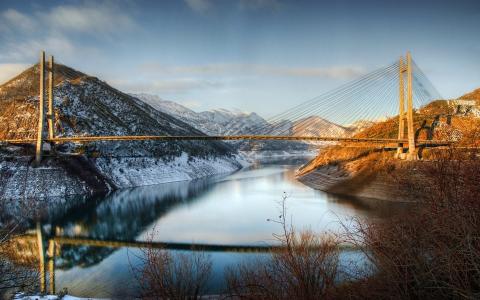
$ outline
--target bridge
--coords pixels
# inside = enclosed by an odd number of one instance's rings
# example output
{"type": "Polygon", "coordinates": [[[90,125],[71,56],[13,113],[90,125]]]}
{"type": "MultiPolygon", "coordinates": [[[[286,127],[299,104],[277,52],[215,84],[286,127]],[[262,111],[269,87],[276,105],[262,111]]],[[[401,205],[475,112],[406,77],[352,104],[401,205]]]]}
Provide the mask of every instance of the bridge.
{"type": "Polygon", "coordinates": [[[269,118],[266,124],[254,126],[246,131],[225,129],[229,135],[207,135],[203,134],[189,135],[139,135],[93,136],[84,135],[66,136],[56,134],[54,126],[54,93],[55,63],[51,55],[47,67],[45,61],[45,52],[41,51],[39,67],[38,121],[36,138],[2,138],[0,142],[12,144],[34,144],[36,149],[36,164],[40,163],[43,153],[43,144],[48,142],[52,145],[70,143],[118,142],[127,141],[237,141],[241,140],[258,141],[296,141],[319,142],[335,142],[345,146],[353,144],[360,144],[367,147],[380,144],[392,148],[397,148],[396,157],[411,160],[418,159],[417,147],[435,147],[452,145],[455,141],[449,140],[419,139],[416,135],[416,129],[414,123],[414,111],[433,100],[441,98],[438,92],[411,57],[410,53],[391,64],[373,71],[324,94],[302,103],[284,112],[269,118]],[[349,123],[356,122],[366,127],[377,122],[383,117],[393,118],[398,114],[396,124],[398,128],[395,138],[380,136],[363,136],[356,134],[345,134],[327,126],[317,125],[318,117],[345,125],[345,132],[349,123]],[[48,90],[47,109],[45,112],[46,90],[48,90]],[[48,77],[48,88],[46,89],[46,77],[48,77]]]}

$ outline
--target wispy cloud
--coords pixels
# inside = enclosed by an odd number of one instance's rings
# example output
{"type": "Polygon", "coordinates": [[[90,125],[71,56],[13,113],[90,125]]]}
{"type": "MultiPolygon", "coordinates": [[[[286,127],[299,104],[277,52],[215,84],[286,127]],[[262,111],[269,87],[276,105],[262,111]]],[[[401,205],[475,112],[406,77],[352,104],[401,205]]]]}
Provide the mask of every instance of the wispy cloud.
{"type": "Polygon", "coordinates": [[[53,29],[72,32],[77,31],[95,35],[100,33],[119,34],[122,32],[129,31],[136,27],[134,20],[129,15],[125,14],[125,11],[110,3],[99,4],[97,3],[88,3],[82,6],[66,5],[59,6],[54,8],[48,12],[40,14],[43,22],[47,24],[53,29]]]}
{"type": "Polygon", "coordinates": [[[77,54],[90,54],[95,53],[95,46],[82,43],[78,36],[93,38],[100,40],[111,39],[119,36],[123,33],[138,29],[135,21],[128,13],[113,2],[98,3],[90,1],[86,1],[76,5],[61,5],[29,14],[13,9],[8,9],[0,12],[0,56],[0,61],[30,61],[36,57],[38,50],[44,49],[56,53],[61,53],[63,57],[71,57],[77,54]]]}
{"type": "Polygon", "coordinates": [[[282,6],[279,0],[240,0],[239,3],[240,8],[245,9],[253,10],[264,9],[278,9],[282,6]]]}
{"type": "Polygon", "coordinates": [[[189,8],[198,13],[206,13],[212,6],[212,2],[209,0],[185,0],[185,1],[189,8]]]}
{"type": "Polygon", "coordinates": [[[178,78],[180,79],[160,80],[143,80],[139,82],[130,80],[118,79],[107,80],[108,83],[121,90],[134,93],[144,92],[158,94],[185,94],[194,91],[209,89],[214,89],[222,87],[224,85],[219,81],[191,78],[178,78]]]}
{"type": "Polygon", "coordinates": [[[278,76],[301,77],[317,77],[337,79],[345,79],[354,78],[359,76],[365,74],[366,70],[362,67],[358,66],[340,66],[318,67],[299,67],[279,66],[255,64],[217,64],[194,66],[168,66],[157,64],[148,64],[140,66],[140,70],[160,74],[176,74],[180,75],[184,74],[215,75],[261,75],[278,76]]]}
{"type": "MultiPolygon", "coordinates": [[[[282,7],[282,3],[278,0],[230,0],[229,3],[233,9],[248,10],[256,10],[265,9],[276,10],[282,7]]],[[[218,3],[222,1],[227,2],[224,0],[184,0],[188,7],[193,11],[200,14],[204,14],[209,11],[213,9],[218,3]]]]}
{"type": "Polygon", "coordinates": [[[12,9],[7,9],[0,14],[0,23],[4,29],[8,29],[15,28],[25,32],[31,32],[35,31],[36,27],[36,22],[26,15],[16,10],[12,9]]]}

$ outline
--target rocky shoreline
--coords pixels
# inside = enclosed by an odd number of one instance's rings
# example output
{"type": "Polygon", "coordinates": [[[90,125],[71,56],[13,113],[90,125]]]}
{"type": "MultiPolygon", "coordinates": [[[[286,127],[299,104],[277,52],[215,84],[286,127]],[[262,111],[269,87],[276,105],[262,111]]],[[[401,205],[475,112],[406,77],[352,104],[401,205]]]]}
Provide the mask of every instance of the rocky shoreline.
{"type": "Polygon", "coordinates": [[[388,201],[405,202],[415,202],[427,191],[422,188],[421,179],[421,175],[416,172],[415,164],[425,163],[423,162],[408,162],[390,159],[386,159],[379,154],[374,154],[375,158],[357,160],[341,163],[320,165],[307,171],[300,169],[297,175],[297,179],[304,184],[315,189],[331,193],[362,198],[370,198],[388,201]],[[407,183],[405,179],[406,178],[410,181],[412,178],[420,184],[413,186],[407,183]],[[411,177],[405,177],[406,173],[411,177]]]}

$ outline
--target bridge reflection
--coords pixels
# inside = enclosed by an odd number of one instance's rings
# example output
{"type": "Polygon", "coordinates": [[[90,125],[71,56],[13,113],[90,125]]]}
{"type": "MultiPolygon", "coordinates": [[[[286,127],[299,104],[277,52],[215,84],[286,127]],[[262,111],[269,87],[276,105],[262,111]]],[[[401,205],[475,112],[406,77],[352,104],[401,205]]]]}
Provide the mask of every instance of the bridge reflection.
{"type": "MultiPolygon", "coordinates": [[[[55,272],[58,267],[56,261],[61,254],[63,247],[68,246],[79,246],[117,248],[121,248],[125,247],[129,248],[150,249],[173,250],[215,252],[254,253],[267,253],[284,249],[282,245],[270,245],[266,244],[250,245],[224,245],[218,244],[184,243],[147,241],[139,241],[133,240],[129,241],[119,240],[104,240],[87,238],[58,236],[46,234],[42,225],[38,222],[35,231],[13,238],[10,242],[18,245],[22,245],[22,249],[30,249],[30,254],[24,250],[23,256],[34,256],[38,258],[38,262],[40,286],[40,291],[43,293],[48,292],[55,295],[55,272]]],[[[353,246],[345,244],[341,246],[341,250],[356,250],[353,246]]]]}

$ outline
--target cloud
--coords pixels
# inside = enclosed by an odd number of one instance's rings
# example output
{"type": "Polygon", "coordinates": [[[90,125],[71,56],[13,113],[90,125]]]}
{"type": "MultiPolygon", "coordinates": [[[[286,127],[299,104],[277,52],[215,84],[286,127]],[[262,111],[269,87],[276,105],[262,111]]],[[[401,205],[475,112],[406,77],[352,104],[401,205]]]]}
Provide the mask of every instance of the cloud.
{"type": "Polygon", "coordinates": [[[82,6],[64,5],[53,8],[50,12],[44,13],[40,15],[45,23],[48,23],[50,27],[62,31],[68,31],[72,32],[77,31],[91,34],[106,33],[119,33],[123,31],[132,29],[136,27],[134,20],[129,16],[124,13],[124,11],[111,4],[106,4],[88,3],[82,6]]]}
{"type": "Polygon", "coordinates": [[[16,27],[24,31],[31,32],[35,30],[36,26],[35,22],[30,18],[26,15],[21,13],[16,10],[12,9],[8,9],[0,14],[0,20],[3,20],[0,24],[4,28],[16,27]]]}
{"type": "Polygon", "coordinates": [[[354,78],[359,76],[365,74],[366,70],[358,66],[341,66],[319,67],[300,67],[278,66],[255,64],[216,64],[196,66],[167,66],[156,64],[141,65],[139,70],[148,72],[166,74],[181,74],[220,75],[242,74],[240,75],[261,75],[276,76],[299,77],[316,77],[338,79],[345,79],[354,78]]]}
{"type": "Polygon", "coordinates": [[[216,81],[192,78],[178,78],[180,79],[158,80],[146,80],[139,82],[135,82],[130,80],[118,79],[107,80],[108,83],[123,91],[134,93],[144,92],[148,93],[165,94],[183,94],[198,90],[211,89],[219,88],[223,86],[222,82],[216,81]]]}
{"type": "Polygon", "coordinates": [[[277,0],[240,0],[239,3],[240,8],[245,9],[251,10],[266,9],[278,9],[281,7],[281,3],[277,0]]]}
{"type": "Polygon", "coordinates": [[[19,74],[23,71],[29,67],[29,65],[25,64],[0,64],[0,84],[2,84],[19,74]]]}
{"type": "Polygon", "coordinates": [[[185,1],[189,8],[198,13],[205,13],[212,7],[212,3],[208,0],[185,0],[185,1]]]}
{"type": "Polygon", "coordinates": [[[28,15],[15,9],[8,9],[0,12],[0,57],[0,61],[15,61],[22,62],[36,60],[39,50],[44,49],[54,54],[60,55],[67,59],[79,55],[87,55],[98,54],[96,42],[85,43],[85,37],[92,38],[101,41],[117,38],[126,32],[138,29],[135,20],[129,15],[127,10],[119,8],[116,2],[106,2],[98,4],[91,1],[86,1],[76,5],[60,5],[48,9],[40,10],[28,15]]]}
{"type": "Polygon", "coordinates": [[[202,103],[198,101],[192,100],[188,100],[184,101],[180,101],[179,103],[184,106],[191,109],[196,109],[202,106],[202,103]]]}

